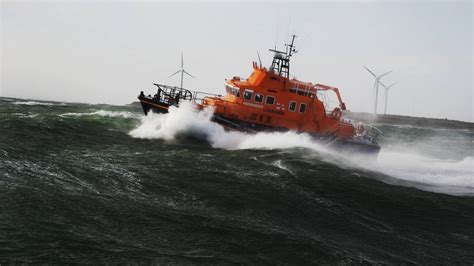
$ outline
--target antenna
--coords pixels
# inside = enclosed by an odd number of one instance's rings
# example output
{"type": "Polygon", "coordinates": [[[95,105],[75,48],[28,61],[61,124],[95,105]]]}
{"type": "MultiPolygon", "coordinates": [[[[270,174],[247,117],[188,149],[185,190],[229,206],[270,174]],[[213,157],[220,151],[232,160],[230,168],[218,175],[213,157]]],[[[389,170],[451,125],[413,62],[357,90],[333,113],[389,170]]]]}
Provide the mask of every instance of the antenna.
{"type": "Polygon", "coordinates": [[[281,23],[278,17],[278,13],[277,16],[277,20],[275,36],[275,41],[274,48],[276,51],[277,47],[277,44],[279,40],[279,35],[281,23]]]}
{"type": "Polygon", "coordinates": [[[384,111],[384,115],[388,114],[387,113],[387,102],[389,89],[398,83],[399,82],[396,82],[388,86],[385,86],[380,80],[380,84],[384,87],[385,91],[385,100],[384,111]]]}
{"type": "Polygon", "coordinates": [[[260,66],[261,69],[262,67],[262,62],[258,51],[257,49],[257,54],[260,66]]]}
{"type": "Polygon", "coordinates": [[[196,77],[187,72],[184,68],[184,65],[183,52],[181,52],[181,69],[180,69],[169,76],[170,77],[171,77],[179,73],[181,73],[181,78],[180,87],[182,90],[183,86],[183,80],[184,74],[186,74],[191,77],[193,78],[197,78],[196,77]]]}
{"type": "Polygon", "coordinates": [[[393,71],[390,71],[386,72],[381,75],[377,76],[375,73],[365,66],[363,66],[374,78],[375,79],[374,88],[374,108],[373,115],[375,116],[377,113],[378,94],[380,79],[385,76],[392,72],[393,71]]]}
{"type": "Polygon", "coordinates": [[[275,40],[274,49],[276,50],[278,38],[278,31],[279,33],[278,24],[277,27],[275,34],[275,40]]]}
{"type": "Polygon", "coordinates": [[[294,46],[294,41],[296,37],[293,33],[292,38],[291,44],[285,46],[287,46],[287,56],[289,57],[293,56],[291,55],[298,52],[294,46]],[[289,51],[288,49],[289,47],[289,51]]]}
{"type": "Polygon", "coordinates": [[[288,20],[288,22],[286,34],[286,43],[289,43],[291,23],[291,15],[289,15],[288,20]]]}

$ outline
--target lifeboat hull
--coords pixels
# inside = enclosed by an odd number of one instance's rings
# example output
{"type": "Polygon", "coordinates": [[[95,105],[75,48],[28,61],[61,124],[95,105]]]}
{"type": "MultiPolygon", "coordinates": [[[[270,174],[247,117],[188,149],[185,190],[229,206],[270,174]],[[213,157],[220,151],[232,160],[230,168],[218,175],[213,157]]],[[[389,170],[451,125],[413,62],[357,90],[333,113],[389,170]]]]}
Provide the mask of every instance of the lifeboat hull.
{"type": "Polygon", "coordinates": [[[149,112],[152,112],[160,114],[164,113],[168,113],[168,111],[170,104],[168,103],[163,102],[151,97],[147,96],[140,95],[138,98],[141,104],[143,110],[146,116],[149,112]]]}
{"type": "MultiPolygon", "coordinates": [[[[314,140],[342,153],[349,154],[364,154],[373,156],[377,156],[381,149],[379,145],[370,142],[363,139],[349,139],[337,138],[332,136],[322,135],[315,133],[307,133],[314,140]]],[[[226,118],[218,115],[213,115],[212,121],[219,123],[227,129],[252,133],[265,132],[286,132],[290,130],[286,128],[251,123],[244,121],[226,118]]]]}
{"type": "MultiPolygon", "coordinates": [[[[314,140],[343,153],[349,153],[364,154],[373,156],[377,156],[380,150],[380,146],[364,140],[362,139],[347,139],[337,138],[330,136],[321,135],[313,133],[308,133],[314,140]]],[[[244,121],[228,118],[215,114],[211,120],[221,125],[226,129],[240,131],[249,133],[268,132],[285,132],[289,131],[287,128],[251,123],[244,121]]],[[[170,105],[163,102],[157,101],[150,97],[145,96],[143,97],[139,97],[145,116],[150,112],[161,114],[167,113],[170,105]]]]}

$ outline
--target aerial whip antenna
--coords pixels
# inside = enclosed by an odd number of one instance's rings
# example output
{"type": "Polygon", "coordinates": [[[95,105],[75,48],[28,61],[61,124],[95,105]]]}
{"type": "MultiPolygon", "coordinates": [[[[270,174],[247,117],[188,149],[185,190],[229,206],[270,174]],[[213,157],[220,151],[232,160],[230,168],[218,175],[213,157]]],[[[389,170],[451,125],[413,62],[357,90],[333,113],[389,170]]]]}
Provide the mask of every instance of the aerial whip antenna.
{"type": "MultiPolygon", "coordinates": [[[[291,15],[289,15],[287,28],[286,35],[286,42],[284,43],[287,43],[288,45],[290,36],[291,19],[291,15]]],[[[288,54],[288,49],[287,52],[288,54]]]]}
{"type": "Polygon", "coordinates": [[[257,54],[259,62],[260,68],[262,67],[262,62],[258,51],[257,50],[257,54]]]}
{"type": "Polygon", "coordinates": [[[277,49],[277,45],[279,37],[280,27],[281,26],[280,21],[277,16],[277,23],[276,27],[277,26],[275,34],[275,43],[274,47],[275,51],[277,49]]]}

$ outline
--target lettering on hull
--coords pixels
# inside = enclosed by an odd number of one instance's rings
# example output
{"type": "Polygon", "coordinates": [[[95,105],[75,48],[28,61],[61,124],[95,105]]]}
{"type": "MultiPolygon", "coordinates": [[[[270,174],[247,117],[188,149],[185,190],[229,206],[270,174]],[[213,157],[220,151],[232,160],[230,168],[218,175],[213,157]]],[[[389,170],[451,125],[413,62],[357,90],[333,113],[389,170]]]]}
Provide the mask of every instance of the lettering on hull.
{"type": "Polygon", "coordinates": [[[243,102],[244,105],[253,107],[258,108],[263,108],[263,106],[258,104],[255,104],[247,102],[243,102]]]}
{"type": "Polygon", "coordinates": [[[265,108],[264,111],[265,112],[276,114],[280,115],[284,115],[285,113],[283,111],[279,111],[267,108],[265,108]]]}

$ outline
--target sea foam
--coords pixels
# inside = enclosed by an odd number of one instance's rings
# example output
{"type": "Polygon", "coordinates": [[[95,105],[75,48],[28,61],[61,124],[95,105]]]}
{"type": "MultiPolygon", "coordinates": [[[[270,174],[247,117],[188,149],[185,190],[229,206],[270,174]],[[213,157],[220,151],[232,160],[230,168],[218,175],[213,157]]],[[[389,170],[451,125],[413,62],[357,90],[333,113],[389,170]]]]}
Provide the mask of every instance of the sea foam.
{"type": "Polygon", "coordinates": [[[123,111],[116,111],[98,110],[98,111],[86,113],[77,113],[71,112],[58,115],[61,117],[67,117],[69,116],[74,117],[89,116],[93,116],[95,115],[105,117],[112,117],[133,118],[137,118],[138,116],[139,115],[131,112],[123,111]]]}
{"type": "MultiPolygon", "coordinates": [[[[452,160],[433,157],[413,150],[396,150],[397,145],[391,145],[387,148],[382,147],[377,159],[363,157],[356,155],[343,155],[329,149],[324,145],[313,141],[309,135],[290,131],[286,132],[263,132],[255,134],[248,134],[241,132],[225,131],[223,127],[211,121],[213,110],[207,109],[197,112],[191,104],[183,103],[180,108],[170,107],[168,114],[157,114],[151,113],[147,116],[142,118],[141,123],[128,134],[135,138],[171,140],[182,134],[190,134],[209,142],[213,147],[232,150],[241,149],[285,149],[299,147],[306,148],[319,153],[325,153],[329,155],[327,160],[339,166],[343,165],[382,173],[398,179],[437,186],[462,187],[468,193],[474,193],[474,157],[468,156],[461,160],[452,160]]],[[[450,193],[451,189],[443,191],[450,193]]],[[[444,190],[434,189],[439,192],[444,190]]],[[[404,143],[399,145],[403,147],[404,143]]]]}
{"type": "Polygon", "coordinates": [[[202,111],[196,111],[192,104],[184,103],[178,108],[171,106],[168,114],[161,114],[149,113],[147,117],[143,117],[140,125],[129,133],[133,137],[137,138],[154,139],[154,138],[168,140],[174,139],[181,134],[191,134],[204,140],[209,142],[213,147],[233,150],[234,149],[281,149],[297,147],[301,147],[318,149],[320,145],[312,141],[309,135],[305,134],[299,134],[291,131],[285,132],[263,132],[255,134],[247,134],[242,132],[232,131],[227,131],[220,125],[211,121],[213,112],[212,108],[206,108],[202,111]]]}
{"type": "Polygon", "coordinates": [[[12,103],[12,104],[19,105],[27,105],[31,106],[36,105],[48,106],[52,106],[55,105],[55,104],[47,102],[28,101],[15,101],[13,102],[12,103]]]}

